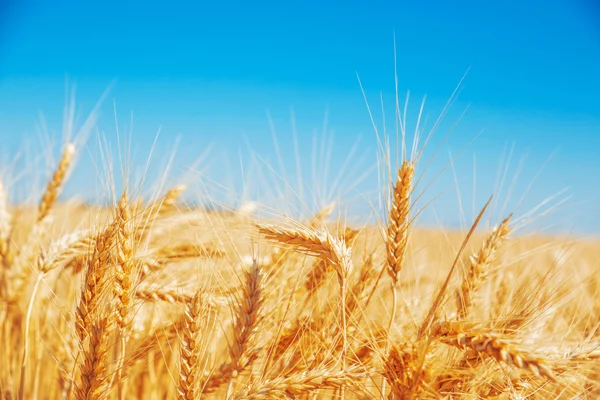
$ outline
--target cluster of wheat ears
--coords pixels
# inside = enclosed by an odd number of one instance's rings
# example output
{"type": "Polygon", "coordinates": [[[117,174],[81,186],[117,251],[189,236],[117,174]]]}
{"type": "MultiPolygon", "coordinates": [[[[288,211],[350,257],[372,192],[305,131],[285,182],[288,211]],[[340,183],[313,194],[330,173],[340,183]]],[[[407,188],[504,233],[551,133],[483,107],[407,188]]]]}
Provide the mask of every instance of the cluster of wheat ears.
{"type": "Polygon", "coordinates": [[[430,232],[414,228],[415,159],[406,158],[394,174],[387,220],[378,226],[353,227],[327,219],[333,210],[329,205],[302,222],[283,218],[260,221],[243,211],[221,212],[183,206],[179,198],[186,187],[176,186],[147,202],[133,197],[126,187],[109,208],[56,203],[76,151],[75,146],[67,143],[36,211],[7,205],[6,189],[0,188],[0,392],[2,399],[190,399],[209,398],[234,399],[384,399],[514,399],[595,398],[600,395],[600,273],[596,244],[563,241],[571,252],[566,262],[558,262],[561,246],[513,237],[514,219],[507,215],[492,231],[477,229],[489,204],[484,206],[467,233],[430,232]]]}

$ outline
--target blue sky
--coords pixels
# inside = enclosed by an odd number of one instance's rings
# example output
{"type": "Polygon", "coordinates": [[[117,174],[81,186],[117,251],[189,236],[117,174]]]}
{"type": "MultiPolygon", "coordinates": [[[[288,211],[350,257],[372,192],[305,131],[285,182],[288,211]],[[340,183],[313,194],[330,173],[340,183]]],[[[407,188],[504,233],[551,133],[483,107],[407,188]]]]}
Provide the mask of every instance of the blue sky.
{"type": "MultiPolygon", "coordinates": [[[[133,111],[132,146],[143,162],[160,128],[154,158],[164,159],[177,137],[182,140],[173,169],[180,172],[212,143],[207,163],[201,165],[213,179],[236,183],[242,174],[259,174],[247,165],[254,152],[279,169],[268,114],[273,120],[288,182],[303,186],[302,197],[310,196],[311,165],[317,163],[314,174],[331,183],[352,147],[360,140],[357,154],[363,156],[363,172],[376,163],[377,143],[357,80],[357,71],[379,121],[379,95],[384,97],[389,129],[393,127],[394,83],[393,33],[397,41],[398,84],[403,102],[406,91],[411,90],[409,117],[415,115],[422,97],[427,94],[426,110],[431,123],[468,69],[462,92],[427,150],[430,157],[439,145],[443,146],[425,175],[429,180],[448,162],[448,154],[463,151],[454,168],[468,221],[472,211],[473,164],[476,159],[477,206],[493,191],[499,166],[513,147],[508,180],[518,168],[519,158],[527,156],[525,167],[511,196],[516,202],[542,166],[546,165],[524,200],[523,212],[567,186],[572,198],[564,208],[543,220],[542,228],[600,234],[600,160],[600,9],[591,1],[508,1],[492,5],[477,1],[463,1],[458,5],[440,1],[298,2],[143,2],[7,1],[0,1],[0,134],[3,144],[0,156],[5,163],[27,140],[37,142],[41,111],[52,138],[59,140],[66,79],[76,84],[78,110],[85,115],[110,84],[114,84],[101,108],[98,126],[112,144],[116,141],[114,105],[121,129],[128,128],[133,111]],[[335,136],[328,170],[312,151],[314,141],[321,142],[325,118],[327,135],[335,136]],[[292,134],[292,109],[305,185],[298,184],[292,134]],[[447,141],[441,144],[445,131],[469,105],[468,111],[447,141]]],[[[452,169],[431,188],[431,195],[446,193],[422,218],[422,223],[458,226],[461,220],[452,169]]],[[[339,188],[352,187],[343,195],[358,200],[378,190],[375,173],[353,186],[351,178],[339,182],[339,188]]],[[[67,191],[75,192],[93,177],[94,164],[81,160],[81,172],[75,175],[67,191]]],[[[314,197],[332,197],[333,192],[316,187],[314,197]]]]}

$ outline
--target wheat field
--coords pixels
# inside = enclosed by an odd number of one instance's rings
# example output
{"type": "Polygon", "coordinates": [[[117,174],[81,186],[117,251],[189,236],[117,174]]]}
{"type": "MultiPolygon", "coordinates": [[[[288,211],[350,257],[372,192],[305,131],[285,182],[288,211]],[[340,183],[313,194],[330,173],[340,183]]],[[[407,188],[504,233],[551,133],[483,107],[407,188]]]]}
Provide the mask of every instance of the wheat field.
{"type": "Polygon", "coordinates": [[[223,212],[188,206],[180,198],[186,187],[177,185],[149,199],[139,198],[134,187],[125,187],[106,208],[84,205],[59,196],[78,148],[67,143],[36,208],[9,204],[6,186],[0,187],[0,392],[3,399],[448,399],[593,399],[600,396],[600,244],[591,240],[514,233],[522,221],[508,213],[491,229],[485,229],[486,203],[466,231],[428,230],[415,225],[415,157],[406,157],[392,174],[386,218],[379,223],[354,227],[332,216],[333,204],[295,221],[274,213],[272,218],[257,218],[249,206],[223,212]]]}

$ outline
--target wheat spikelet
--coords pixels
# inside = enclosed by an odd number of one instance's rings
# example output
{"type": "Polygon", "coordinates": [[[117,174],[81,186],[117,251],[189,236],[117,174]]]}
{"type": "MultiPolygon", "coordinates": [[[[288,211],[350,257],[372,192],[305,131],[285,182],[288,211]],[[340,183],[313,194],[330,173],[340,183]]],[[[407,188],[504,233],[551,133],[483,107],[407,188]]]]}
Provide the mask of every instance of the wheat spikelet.
{"type": "Polygon", "coordinates": [[[311,218],[308,222],[308,226],[312,228],[317,228],[321,226],[324,222],[333,212],[335,209],[337,203],[333,202],[328,204],[322,208],[314,215],[311,218]]]}
{"type": "Polygon", "coordinates": [[[91,327],[91,322],[97,311],[101,295],[103,294],[103,288],[105,284],[105,273],[109,265],[110,255],[110,248],[113,237],[113,230],[107,227],[102,234],[97,237],[93,254],[88,263],[84,282],[84,286],[81,291],[80,300],[77,306],[75,315],[76,331],[81,343],[87,336],[91,327]]]}
{"type": "MultiPolygon", "coordinates": [[[[271,273],[273,269],[281,270],[281,267],[286,265],[290,259],[294,249],[290,249],[274,248],[270,256],[271,262],[266,265],[269,268],[268,272],[271,273]]],[[[330,203],[321,209],[308,220],[307,225],[308,229],[320,229],[324,228],[324,223],[326,219],[335,209],[335,203],[330,203]]],[[[320,278],[325,275],[325,271],[328,267],[327,263],[323,260],[317,262],[313,271],[315,273],[314,282],[317,283],[320,278]]],[[[311,281],[306,283],[310,285],[311,281]]]]}
{"type": "Polygon", "coordinates": [[[398,171],[397,178],[393,191],[393,199],[389,214],[386,243],[387,253],[387,271],[392,280],[393,284],[397,285],[398,279],[398,275],[402,267],[408,241],[410,222],[409,216],[410,206],[410,197],[412,193],[412,183],[414,175],[414,163],[408,161],[404,161],[398,171]]]}
{"type": "Polygon", "coordinates": [[[233,369],[238,371],[248,365],[248,353],[252,353],[253,340],[261,318],[261,310],[264,299],[263,286],[263,278],[259,267],[255,262],[250,270],[244,272],[245,278],[244,292],[243,293],[236,311],[236,321],[233,334],[233,342],[229,350],[233,369]]]}
{"type": "MultiPolygon", "coordinates": [[[[331,266],[331,264],[328,260],[320,258],[315,263],[308,274],[307,278],[304,285],[309,292],[313,292],[319,288],[325,281],[326,275],[331,266]]],[[[346,244],[351,243],[355,239],[359,232],[358,230],[346,228],[342,237],[346,244]]]]}
{"type": "Polygon", "coordinates": [[[77,400],[99,400],[106,399],[109,393],[107,383],[108,376],[107,369],[108,353],[107,342],[107,337],[110,326],[110,320],[106,317],[102,317],[92,324],[89,337],[89,343],[83,354],[83,359],[80,365],[81,380],[80,384],[75,391],[77,400]]]}
{"type": "Polygon", "coordinates": [[[198,373],[199,365],[200,347],[199,343],[200,339],[201,316],[204,306],[201,295],[198,292],[189,303],[187,303],[184,316],[185,322],[180,349],[180,359],[178,395],[178,399],[185,400],[196,399],[198,390],[199,378],[198,373]]]}
{"type": "MultiPolygon", "coordinates": [[[[406,250],[408,244],[410,223],[409,213],[411,206],[410,198],[413,189],[412,186],[414,174],[414,163],[405,159],[397,172],[397,178],[392,193],[392,201],[388,217],[387,234],[385,240],[387,261],[386,266],[386,270],[391,279],[392,287],[392,309],[388,325],[388,336],[391,332],[396,318],[399,274],[403,266],[406,250]]],[[[381,391],[385,393],[385,389],[386,381],[382,381],[382,386],[381,391]]],[[[390,342],[387,346],[389,352],[390,342]]]]}
{"type": "Polygon", "coordinates": [[[259,232],[269,239],[282,244],[288,245],[301,251],[314,256],[324,256],[328,258],[335,258],[331,253],[330,246],[327,245],[327,232],[323,229],[310,229],[302,227],[290,228],[282,226],[267,225],[257,224],[259,232]]]}
{"type": "Polygon", "coordinates": [[[221,364],[216,372],[205,376],[200,386],[203,394],[212,393],[229,380],[230,389],[232,388],[234,378],[257,359],[258,353],[254,343],[256,339],[258,327],[262,319],[262,306],[264,301],[263,282],[262,272],[255,259],[252,267],[244,272],[245,278],[245,283],[241,297],[235,311],[235,322],[233,330],[233,341],[229,348],[230,362],[221,364]]]}
{"type": "Polygon", "coordinates": [[[42,221],[48,214],[56,201],[59,194],[69,167],[73,159],[75,152],[75,147],[72,143],[68,143],[65,147],[57,167],[48,183],[39,206],[37,221],[42,221]]]}
{"type": "Polygon", "coordinates": [[[44,251],[45,255],[44,259],[39,268],[39,272],[46,274],[57,268],[71,265],[71,261],[76,258],[84,256],[88,254],[95,244],[95,238],[91,235],[89,230],[80,230],[61,236],[59,239],[52,242],[46,251],[44,251]]]}
{"type": "Polygon", "coordinates": [[[116,323],[122,335],[128,330],[131,322],[128,315],[130,311],[133,294],[135,289],[132,281],[134,269],[133,246],[133,234],[131,224],[131,218],[128,200],[127,192],[124,192],[117,207],[117,215],[115,221],[115,233],[114,237],[115,247],[115,271],[113,291],[116,298],[116,323]]]}
{"type": "MultiPolygon", "coordinates": [[[[152,302],[160,301],[172,304],[186,304],[192,301],[193,295],[173,289],[158,287],[142,287],[135,290],[135,297],[143,301],[152,302]]],[[[226,304],[226,300],[212,295],[204,294],[203,299],[206,303],[206,305],[215,309],[223,306],[226,304]]]]}
{"type": "Polygon", "coordinates": [[[37,219],[30,231],[26,241],[18,255],[18,259],[14,261],[17,267],[12,284],[12,293],[9,294],[9,302],[14,303],[21,295],[25,285],[29,278],[31,270],[30,266],[33,262],[39,245],[48,234],[46,227],[50,224],[48,216],[51,210],[54,205],[62,187],[69,167],[73,159],[75,152],[75,146],[70,143],[66,145],[58,165],[52,177],[48,183],[39,206],[37,219]]]}
{"type": "Polygon", "coordinates": [[[456,294],[458,313],[459,317],[463,318],[467,317],[472,307],[473,297],[480,284],[487,278],[491,262],[496,251],[499,246],[507,237],[510,231],[509,223],[511,216],[507,216],[497,228],[496,227],[487,238],[478,252],[470,257],[470,264],[468,272],[464,278],[460,290],[456,294]]]}
{"type": "Polygon", "coordinates": [[[185,185],[177,185],[167,191],[160,202],[160,206],[158,210],[158,215],[162,216],[170,212],[174,208],[175,204],[182,194],[187,188],[185,185]]]}
{"type": "Polygon", "coordinates": [[[416,398],[430,378],[428,367],[423,365],[423,352],[419,350],[422,343],[416,343],[392,344],[385,360],[383,375],[390,386],[389,399],[407,399],[416,398]]]}
{"type": "Polygon", "coordinates": [[[276,378],[256,383],[251,386],[240,391],[235,395],[234,399],[265,399],[292,398],[310,393],[312,391],[319,389],[334,389],[344,386],[356,388],[360,390],[358,383],[365,375],[362,367],[352,367],[352,366],[343,371],[334,371],[327,369],[316,369],[300,373],[276,378]]]}
{"type": "Polygon", "coordinates": [[[186,185],[180,185],[172,188],[163,195],[160,199],[153,202],[143,212],[141,218],[142,223],[136,227],[135,231],[136,241],[140,241],[144,238],[146,238],[154,222],[159,218],[167,216],[173,209],[176,202],[186,188],[186,185]]]}
{"type": "Polygon", "coordinates": [[[279,226],[270,226],[257,224],[260,233],[269,239],[291,246],[294,250],[307,253],[316,256],[327,259],[334,266],[340,282],[352,272],[352,256],[343,238],[335,238],[326,229],[310,229],[302,227],[295,228],[291,228],[279,226]]]}
{"type": "Polygon", "coordinates": [[[468,327],[460,323],[443,322],[434,324],[432,328],[434,335],[442,342],[456,347],[462,349],[471,349],[478,353],[487,355],[510,366],[528,370],[538,377],[544,377],[552,381],[557,381],[551,369],[547,367],[545,363],[542,359],[519,349],[494,333],[486,332],[464,330],[468,327]]]}

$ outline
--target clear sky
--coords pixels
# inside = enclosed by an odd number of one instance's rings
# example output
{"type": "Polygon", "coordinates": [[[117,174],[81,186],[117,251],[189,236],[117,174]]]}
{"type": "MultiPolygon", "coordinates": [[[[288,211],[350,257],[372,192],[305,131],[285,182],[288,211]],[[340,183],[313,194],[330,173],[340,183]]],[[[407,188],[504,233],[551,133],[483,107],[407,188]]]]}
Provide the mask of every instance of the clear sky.
{"type": "MultiPolygon", "coordinates": [[[[516,200],[527,193],[521,213],[567,186],[572,199],[559,212],[544,219],[543,228],[600,234],[600,8],[593,0],[479,2],[405,1],[257,1],[251,2],[17,1],[0,0],[0,159],[6,164],[25,141],[39,140],[40,111],[52,137],[59,140],[66,79],[77,85],[77,105],[82,114],[90,110],[108,86],[114,84],[102,106],[98,127],[111,142],[116,142],[114,105],[121,128],[129,127],[133,111],[133,147],[143,162],[160,128],[154,158],[164,158],[178,136],[181,140],[174,166],[176,174],[212,144],[210,155],[200,167],[215,180],[235,181],[239,175],[259,174],[247,165],[254,152],[279,169],[268,114],[272,119],[284,160],[285,179],[307,193],[313,174],[330,185],[311,189],[317,197],[333,197],[331,190],[349,188],[344,196],[359,199],[376,191],[378,185],[375,172],[353,186],[356,176],[376,164],[377,142],[357,79],[358,72],[377,119],[381,121],[380,92],[385,100],[390,130],[393,126],[394,86],[393,34],[397,41],[398,84],[402,99],[411,90],[411,116],[417,112],[422,96],[427,95],[426,111],[430,125],[468,69],[461,94],[445,120],[448,129],[469,104],[469,110],[429,167],[428,180],[448,162],[449,152],[458,153],[479,133],[477,140],[464,149],[454,167],[468,221],[472,213],[473,164],[476,159],[477,206],[492,192],[500,164],[514,148],[503,194],[516,200]],[[315,131],[320,144],[325,119],[327,135],[335,137],[330,156],[312,152],[315,131]],[[357,155],[352,157],[345,180],[335,179],[348,154],[360,137],[357,155]],[[292,109],[303,175],[301,180],[295,172],[292,109]],[[506,189],[524,156],[527,161],[512,194],[506,189]],[[545,166],[529,192],[525,190],[541,167],[545,166]],[[330,167],[326,169],[320,159],[330,159],[330,167]]],[[[461,220],[452,169],[432,187],[431,194],[445,193],[422,218],[422,223],[458,226],[461,220]]],[[[74,192],[88,181],[94,167],[82,161],[83,172],[75,177],[68,190],[74,192]]],[[[447,132],[440,130],[428,148],[430,157],[447,132]]]]}

